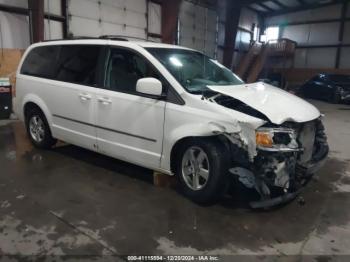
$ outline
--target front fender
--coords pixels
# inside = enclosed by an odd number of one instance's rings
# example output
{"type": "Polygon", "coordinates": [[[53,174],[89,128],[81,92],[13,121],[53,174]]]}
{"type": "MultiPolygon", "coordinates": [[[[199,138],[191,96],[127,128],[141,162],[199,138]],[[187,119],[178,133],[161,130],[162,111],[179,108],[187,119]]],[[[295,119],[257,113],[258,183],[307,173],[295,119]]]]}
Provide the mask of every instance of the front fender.
{"type": "Polygon", "coordinates": [[[212,121],[200,123],[194,123],[182,125],[174,129],[167,133],[167,136],[165,136],[163,151],[161,162],[161,168],[163,169],[170,170],[171,164],[171,152],[175,144],[179,141],[185,138],[196,137],[202,137],[215,136],[221,133],[238,133],[242,130],[239,125],[228,124],[220,122],[212,121]]]}

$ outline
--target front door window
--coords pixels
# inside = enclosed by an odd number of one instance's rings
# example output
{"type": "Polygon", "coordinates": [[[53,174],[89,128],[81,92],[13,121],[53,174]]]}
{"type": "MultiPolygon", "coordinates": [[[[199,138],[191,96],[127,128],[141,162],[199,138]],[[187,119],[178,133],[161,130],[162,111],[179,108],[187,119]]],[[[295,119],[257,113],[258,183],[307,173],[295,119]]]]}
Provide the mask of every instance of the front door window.
{"type": "Polygon", "coordinates": [[[113,48],[110,53],[109,60],[107,66],[107,70],[105,87],[110,90],[133,94],[137,94],[136,89],[136,84],[139,79],[147,77],[153,77],[159,79],[159,74],[151,67],[149,63],[146,59],[135,53],[128,50],[122,49],[113,48]]]}

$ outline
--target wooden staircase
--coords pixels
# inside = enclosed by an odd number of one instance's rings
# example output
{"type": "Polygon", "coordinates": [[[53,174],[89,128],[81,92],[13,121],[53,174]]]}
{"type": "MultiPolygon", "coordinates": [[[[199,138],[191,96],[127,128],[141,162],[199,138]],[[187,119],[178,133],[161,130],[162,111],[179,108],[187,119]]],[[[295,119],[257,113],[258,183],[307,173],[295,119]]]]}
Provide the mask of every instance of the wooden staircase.
{"type": "Polygon", "coordinates": [[[294,55],[296,46],[296,42],[285,38],[266,42],[268,43],[263,44],[256,42],[252,42],[248,51],[246,55],[244,55],[237,68],[236,73],[243,79],[248,83],[252,83],[257,81],[262,71],[266,65],[267,60],[272,57],[285,60],[287,59],[294,58],[294,55]]]}

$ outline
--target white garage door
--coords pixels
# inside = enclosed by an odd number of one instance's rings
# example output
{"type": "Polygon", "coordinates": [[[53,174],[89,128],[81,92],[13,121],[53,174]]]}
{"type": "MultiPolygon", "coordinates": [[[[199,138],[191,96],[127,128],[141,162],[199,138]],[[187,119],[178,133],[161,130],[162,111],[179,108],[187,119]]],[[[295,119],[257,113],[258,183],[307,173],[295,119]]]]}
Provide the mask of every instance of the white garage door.
{"type": "Polygon", "coordinates": [[[183,1],[180,8],[179,23],[179,44],[181,45],[199,50],[212,57],[216,58],[217,40],[217,35],[218,19],[217,12],[211,9],[200,6],[188,1],[183,1]]]}
{"type": "MultiPolygon", "coordinates": [[[[30,44],[29,23],[28,16],[15,14],[11,13],[5,12],[0,11],[0,48],[16,48],[23,49],[27,48],[30,44]]],[[[11,6],[24,8],[28,8],[28,2],[23,0],[0,0],[0,4],[11,6]]]]}
{"type": "MultiPolygon", "coordinates": [[[[45,19],[44,22],[44,40],[62,39],[63,37],[63,23],[61,22],[55,21],[51,19],[45,19]]],[[[58,15],[62,15],[62,11],[61,0],[45,0],[44,3],[44,11],[51,14],[58,15]]]]}
{"type": "Polygon", "coordinates": [[[147,1],[145,0],[69,0],[68,6],[69,22],[69,33],[73,34],[73,36],[90,36],[95,37],[103,35],[121,35],[137,37],[145,39],[147,32],[147,1]]]}

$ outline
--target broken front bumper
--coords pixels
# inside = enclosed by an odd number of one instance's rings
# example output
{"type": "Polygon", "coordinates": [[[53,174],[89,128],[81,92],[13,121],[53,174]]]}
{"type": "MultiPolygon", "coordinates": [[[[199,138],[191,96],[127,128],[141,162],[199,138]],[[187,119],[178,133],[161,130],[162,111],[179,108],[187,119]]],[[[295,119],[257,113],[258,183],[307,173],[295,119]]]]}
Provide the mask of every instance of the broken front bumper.
{"type": "Polygon", "coordinates": [[[257,155],[254,160],[253,164],[248,168],[236,167],[230,169],[230,172],[238,176],[239,181],[249,188],[255,188],[261,197],[261,201],[250,202],[251,207],[256,208],[266,208],[278,205],[282,203],[287,202],[295,198],[317,170],[320,169],[326,160],[329,149],[323,126],[319,119],[313,123],[309,123],[304,126],[299,133],[298,140],[300,147],[288,151],[284,150],[279,151],[259,150],[257,155]],[[310,132],[307,125],[313,125],[313,131],[311,136],[307,133],[306,137],[303,133],[310,132]]]}

